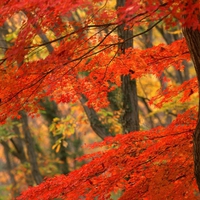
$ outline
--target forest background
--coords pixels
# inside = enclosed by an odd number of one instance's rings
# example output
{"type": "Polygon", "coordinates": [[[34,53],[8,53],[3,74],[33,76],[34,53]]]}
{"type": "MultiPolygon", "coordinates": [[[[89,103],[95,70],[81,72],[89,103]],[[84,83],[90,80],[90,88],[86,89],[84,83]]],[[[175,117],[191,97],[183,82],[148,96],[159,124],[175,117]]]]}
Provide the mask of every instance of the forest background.
{"type": "Polygon", "coordinates": [[[199,2],[185,2],[135,1],[78,1],[74,2],[68,1],[62,4],[58,1],[35,2],[31,0],[28,4],[24,0],[17,2],[6,1],[1,3],[0,51],[1,59],[0,74],[1,78],[0,95],[1,122],[0,131],[0,199],[5,200],[15,198],[23,191],[27,191],[18,199],[33,199],[40,194],[42,199],[67,197],[71,199],[85,198],[114,199],[151,199],[172,198],[198,199],[199,195],[194,176],[193,164],[192,137],[196,125],[198,105],[198,88],[196,75],[185,40],[183,38],[182,27],[190,24],[192,29],[199,29],[198,16],[199,2]],[[181,17],[188,12],[188,7],[193,11],[192,18],[181,17]],[[35,186],[41,183],[36,190],[27,190],[28,186],[35,186]],[[51,193],[46,189],[52,183],[51,193]],[[69,176],[57,176],[61,174],[69,174],[69,176]]]}

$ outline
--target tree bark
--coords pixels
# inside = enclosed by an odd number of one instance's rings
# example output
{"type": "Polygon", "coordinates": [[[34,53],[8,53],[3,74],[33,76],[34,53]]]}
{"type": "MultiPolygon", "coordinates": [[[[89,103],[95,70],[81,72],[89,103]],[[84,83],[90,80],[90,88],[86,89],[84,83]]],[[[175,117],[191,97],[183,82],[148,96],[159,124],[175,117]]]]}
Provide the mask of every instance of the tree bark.
{"type": "MultiPolygon", "coordinates": [[[[53,119],[57,117],[61,118],[61,114],[59,111],[57,104],[53,101],[51,101],[47,98],[42,100],[41,99],[40,103],[45,109],[45,113],[42,113],[42,115],[46,120],[48,122],[48,126],[49,126],[53,123],[53,119]]],[[[68,155],[67,148],[62,145],[61,144],[60,151],[56,153],[55,150],[52,150],[52,152],[61,162],[56,164],[58,168],[61,172],[63,174],[67,174],[70,172],[69,167],[68,160],[67,162],[68,155]]],[[[50,133],[50,138],[51,146],[53,146],[57,140],[58,138],[59,140],[60,136],[54,136],[52,132],[50,130],[49,135],[50,133]]]]}
{"type": "Polygon", "coordinates": [[[15,177],[12,171],[13,167],[12,166],[12,160],[10,158],[9,152],[10,150],[6,142],[4,141],[2,141],[1,144],[3,145],[5,158],[6,160],[6,169],[10,178],[12,185],[11,190],[12,198],[14,198],[18,196],[20,194],[18,188],[16,187],[17,183],[15,179],[15,177]]]}
{"type": "Polygon", "coordinates": [[[22,117],[21,119],[22,123],[22,127],[24,135],[26,145],[27,149],[28,156],[31,167],[31,171],[34,179],[36,183],[36,184],[40,184],[42,181],[42,177],[39,171],[39,169],[37,161],[37,156],[36,156],[34,144],[33,139],[31,136],[31,133],[28,125],[28,121],[26,113],[23,111],[20,112],[20,113],[22,117]]]}
{"type": "MultiPolygon", "coordinates": [[[[191,56],[196,71],[199,87],[198,85],[199,91],[199,95],[200,93],[200,31],[198,30],[193,30],[189,28],[186,28],[182,30],[186,39],[191,56]]],[[[196,129],[193,135],[193,148],[194,154],[193,152],[194,158],[194,172],[199,190],[200,192],[200,110],[199,110],[198,115],[198,119],[196,129]]],[[[200,109],[200,98],[199,100],[199,107],[200,109]]]]}
{"type": "MultiPolygon", "coordinates": [[[[130,75],[124,75],[121,77],[122,83],[123,105],[123,109],[124,111],[122,124],[124,133],[128,133],[132,131],[138,131],[139,129],[139,119],[138,102],[137,93],[136,80],[131,80],[130,75]]],[[[124,29],[125,25],[126,24],[122,24],[118,29],[118,36],[124,40],[124,43],[120,46],[118,47],[121,49],[122,53],[125,53],[125,50],[131,47],[133,47],[133,39],[129,39],[129,38],[133,38],[133,31],[128,29],[124,29]]],[[[125,5],[126,0],[117,0],[117,6],[115,7],[120,7],[125,5]]]]}
{"type": "Polygon", "coordinates": [[[99,118],[97,114],[93,108],[90,108],[84,104],[88,101],[87,100],[86,98],[83,94],[80,100],[81,103],[83,107],[88,119],[90,123],[91,127],[96,134],[103,140],[107,137],[110,136],[112,136],[109,132],[101,122],[99,119],[99,118]]]}

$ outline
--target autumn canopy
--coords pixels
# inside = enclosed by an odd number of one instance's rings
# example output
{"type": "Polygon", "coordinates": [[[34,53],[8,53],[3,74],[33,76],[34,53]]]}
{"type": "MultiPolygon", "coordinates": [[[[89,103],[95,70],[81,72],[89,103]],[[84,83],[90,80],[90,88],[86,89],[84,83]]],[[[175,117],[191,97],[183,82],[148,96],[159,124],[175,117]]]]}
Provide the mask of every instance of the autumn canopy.
{"type": "MultiPolygon", "coordinates": [[[[199,199],[200,177],[200,123],[198,126],[198,83],[200,79],[200,2],[189,0],[145,0],[121,0],[115,1],[103,0],[5,0],[0,2],[0,21],[1,27],[8,20],[20,13],[22,17],[20,27],[13,45],[6,47],[0,61],[0,120],[3,125],[8,118],[20,119],[22,110],[32,117],[38,116],[38,110],[42,110],[41,100],[48,97],[57,103],[81,102],[93,130],[104,140],[100,143],[94,144],[89,148],[100,148],[104,150],[79,158],[87,160],[87,164],[67,175],[61,175],[46,179],[40,184],[25,191],[17,198],[18,200],[49,199],[57,198],[74,200],[79,199],[112,199],[114,194],[120,194],[118,200],[159,199],[199,199]],[[122,96],[122,131],[115,136],[94,124],[91,118],[102,109],[107,109],[113,103],[109,95],[120,89],[122,96]],[[158,116],[152,109],[161,110],[167,113],[177,105],[177,110],[170,123],[145,129],[141,125],[141,112],[138,107],[144,105],[151,110],[150,118],[158,116]],[[158,90],[148,97],[141,93],[137,93],[137,84],[144,77],[150,77],[154,80],[162,80],[158,90]],[[155,29],[161,34],[167,32],[165,40],[159,40],[156,44],[151,42],[147,39],[142,49],[134,40],[147,35],[155,29]],[[187,78],[175,84],[165,73],[173,68],[173,72],[184,73],[188,66],[196,71],[197,76],[191,75],[192,69],[185,73],[187,78]],[[172,40],[168,37],[170,33],[182,36],[172,40]],[[185,105],[180,110],[178,105],[185,105]],[[39,52],[43,52],[41,56],[37,56],[39,52]]],[[[152,83],[148,90],[153,90],[155,82],[152,83]]],[[[166,117],[162,115],[158,120],[166,117]]]]}

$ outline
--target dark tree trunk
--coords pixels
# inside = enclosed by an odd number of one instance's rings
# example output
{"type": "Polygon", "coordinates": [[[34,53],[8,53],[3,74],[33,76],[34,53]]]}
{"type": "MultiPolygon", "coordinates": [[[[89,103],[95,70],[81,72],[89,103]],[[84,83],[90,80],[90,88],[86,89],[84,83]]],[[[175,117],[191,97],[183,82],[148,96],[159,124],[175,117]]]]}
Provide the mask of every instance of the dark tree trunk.
{"type": "MultiPolygon", "coordinates": [[[[138,102],[137,93],[136,80],[131,80],[130,75],[125,75],[121,77],[122,83],[123,104],[123,108],[124,112],[122,124],[124,133],[128,133],[132,131],[138,131],[139,129],[139,119],[138,102]]],[[[125,53],[126,49],[133,47],[133,30],[125,29],[124,30],[125,24],[122,24],[118,29],[118,36],[124,40],[124,43],[120,46],[118,47],[121,49],[122,53],[125,53]]],[[[120,7],[125,5],[126,0],[117,0],[117,6],[115,7],[120,7]]]]}
{"type": "MultiPolygon", "coordinates": [[[[17,137],[14,137],[10,139],[11,142],[15,149],[15,151],[11,151],[13,156],[17,157],[20,161],[23,164],[27,162],[28,162],[25,154],[23,140],[20,135],[20,131],[18,125],[14,123],[13,127],[13,130],[17,137]]],[[[29,172],[27,172],[25,177],[26,181],[26,183],[30,186],[32,186],[34,183],[32,176],[33,175],[29,172]]],[[[10,149],[10,148],[7,143],[7,148],[10,149]]],[[[14,120],[15,121],[13,122],[17,122],[17,119],[16,121],[14,120]]]]}
{"type": "Polygon", "coordinates": [[[35,151],[34,142],[28,125],[28,121],[26,113],[23,111],[20,112],[20,113],[22,117],[21,119],[22,123],[22,127],[25,141],[27,149],[28,156],[31,168],[31,171],[34,179],[37,184],[40,184],[42,181],[42,177],[39,171],[39,169],[37,161],[37,157],[35,151]]]}
{"type": "MultiPolygon", "coordinates": [[[[50,126],[53,122],[53,119],[57,117],[61,118],[61,114],[59,111],[57,104],[53,101],[51,101],[47,98],[40,101],[40,104],[45,108],[45,112],[41,114],[46,120],[48,123],[49,128],[50,126]]],[[[52,150],[52,155],[56,156],[61,162],[56,164],[56,165],[61,172],[63,174],[67,174],[70,172],[69,167],[68,160],[67,162],[68,155],[67,148],[62,145],[61,144],[60,151],[56,153],[55,150],[52,150]]],[[[51,146],[53,146],[60,137],[61,136],[54,136],[52,132],[50,131],[49,130],[51,146]]]]}
{"type": "MultiPolygon", "coordinates": [[[[199,95],[200,93],[200,31],[196,30],[188,29],[190,28],[185,28],[183,31],[184,35],[186,39],[191,56],[196,71],[199,87],[199,95]]],[[[193,136],[193,142],[194,148],[193,146],[194,152],[194,171],[197,183],[199,189],[200,191],[200,112],[199,110],[198,116],[198,120],[197,124],[196,129],[193,136]]],[[[200,98],[199,100],[199,109],[200,107],[200,98]]]]}
{"type": "Polygon", "coordinates": [[[17,183],[15,179],[15,177],[12,171],[13,167],[12,166],[12,160],[11,160],[9,152],[10,150],[6,142],[4,141],[2,141],[1,144],[3,145],[5,158],[6,158],[6,169],[10,178],[12,185],[11,191],[12,197],[13,198],[17,197],[20,194],[18,188],[16,187],[17,183]]]}
{"type": "Polygon", "coordinates": [[[84,104],[88,101],[87,100],[86,98],[83,94],[80,100],[81,103],[83,107],[88,119],[90,123],[91,127],[96,134],[103,140],[107,137],[109,136],[113,136],[109,132],[101,122],[99,119],[99,118],[96,112],[93,108],[90,108],[84,104]]]}

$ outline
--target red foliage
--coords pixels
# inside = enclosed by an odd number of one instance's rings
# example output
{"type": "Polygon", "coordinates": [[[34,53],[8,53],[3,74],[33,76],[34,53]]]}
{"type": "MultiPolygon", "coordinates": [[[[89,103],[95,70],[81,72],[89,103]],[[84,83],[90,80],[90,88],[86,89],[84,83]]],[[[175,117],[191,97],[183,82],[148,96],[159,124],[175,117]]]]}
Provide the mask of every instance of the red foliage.
{"type": "Polygon", "coordinates": [[[84,158],[92,159],[89,163],[85,165],[78,170],[72,172],[67,176],[64,175],[48,179],[38,186],[31,188],[23,193],[17,200],[38,199],[50,199],[54,198],[71,199],[79,199],[82,197],[89,200],[98,197],[98,199],[109,199],[110,194],[119,190],[123,190],[122,200],[135,199],[197,199],[195,188],[195,182],[193,173],[192,144],[192,136],[196,123],[196,109],[192,108],[185,113],[178,116],[176,120],[166,128],[162,127],[158,127],[149,131],[138,132],[130,133],[126,135],[118,135],[114,138],[108,138],[101,143],[94,146],[107,146],[106,150],[95,154],[84,156],[84,158]]]}
{"type": "MultiPolygon", "coordinates": [[[[120,51],[117,46],[124,42],[119,40],[114,33],[121,24],[125,23],[129,27],[153,24],[151,28],[163,20],[167,27],[174,26],[178,24],[200,30],[200,24],[198,23],[199,1],[189,1],[169,0],[165,1],[155,0],[142,1],[138,0],[126,0],[126,7],[120,7],[116,12],[107,10],[100,0],[91,1],[87,0],[66,1],[54,0],[43,1],[37,0],[9,0],[0,2],[0,23],[2,24],[15,13],[23,12],[27,18],[22,25],[14,46],[7,50],[0,67],[0,121],[5,123],[6,117],[18,117],[18,111],[23,109],[32,114],[37,112],[39,99],[49,95],[57,102],[77,101],[82,93],[88,98],[88,105],[97,109],[108,106],[107,93],[121,84],[120,76],[128,74],[132,71],[131,78],[136,78],[148,74],[160,76],[163,70],[172,64],[177,69],[182,68],[182,61],[191,59],[184,38],[169,45],[162,44],[144,50],[138,49],[128,49],[125,54],[117,55],[120,51]],[[41,44],[33,44],[33,39],[37,36],[50,30],[55,33],[55,39],[45,43],[54,45],[54,50],[46,58],[33,61],[28,59],[28,54],[43,45],[41,44]],[[81,22],[67,21],[67,28],[64,22],[64,16],[70,18],[77,8],[85,10],[86,14],[81,22]],[[86,72],[90,72],[88,76],[82,76],[86,72]],[[115,87],[108,83],[114,83],[115,87]]],[[[192,144],[192,136],[196,123],[197,108],[191,108],[183,114],[178,116],[168,127],[158,127],[151,130],[131,133],[124,135],[118,135],[114,138],[108,138],[99,145],[107,147],[105,151],[86,156],[86,158],[93,158],[90,162],[78,170],[72,172],[67,176],[63,175],[47,179],[41,184],[22,193],[18,200],[49,199],[59,198],[66,199],[96,199],[109,199],[112,192],[122,191],[121,199],[198,199],[193,173],[192,144]]],[[[175,87],[170,87],[153,98],[151,102],[158,100],[157,107],[167,102],[181,91],[185,92],[181,101],[186,101],[193,93],[197,92],[197,84],[195,78],[175,87]]]]}
{"type": "MultiPolygon", "coordinates": [[[[38,99],[51,95],[58,102],[64,102],[75,101],[78,99],[80,92],[85,94],[89,101],[88,104],[97,108],[107,106],[106,93],[113,89],[107,83],[108,80],[120,85],[120,74],[128,74],[130,69],[135,65],[136,73],[131,76],[134,78],[149,73],[158,75],[166,67],[172,64],[176,67],[181,67],[181,63],[183,59],[189,60],[189,54],[184,40],[177,41],[169,46],[161,45],[146,50],[130,49],[126,55],[121,55],[121,57],[113,56],[112,52],[117,54],[118,50],[116,46],[120,43],[113,33],[122,22],[126,19],[128,26],[146,24],[150,21],[156,23],[165,16],[166,24],[173,25],[172,21],[179,21],[184,25],[188,24],[191,14],[188,10],[199,10],[198,1],[193,5],[177,1],[168,1],[160,6],[159,1],[149,1],[145,4],[140,1],[127,1],[127,6],[118,9],[119,17],[113,12],[107,13],[105,22],[102,17],[105,13],[105,9],[101,9],[97,6],[100,1],[92,1],[82,0],[70,2],[70,1],[61,4],[59,0],[50,2],[32,1],[21,0],[19,1],[8,1],[2,4],[0,10],[2,23],[9,17],[18,12],[22,11],[27,15],[27,19],[23,24],[14,46],[8,49],[5,56],[6,69],[2,63],[0,70],[0,90],[10,92],[1,92],[0,96],[1,102],[0,119],[3,123],[8,116],[16,117],[19,110],[24,109],[31,113],[36,113],[37,107],[38,99]],[[55,44],[62,38],[61,44],[50,54],[43,60],[29,61],[26,56],[29,52],[37,49],[41,44],[32,44],[33,38],[38,34],[44,33],[48,30],[52,30],[57,34],[57,38],[50,43],[55,44]],[[88,18],[83,20],[83,26],[71,21],[68,22],[70,27],[79,25],[78,30],[63,29],[64,23],[59,19],[64,13],[69,15],[78,7],[86,10],[88,18]],[[86,71],[94,72],[84,80],[76,75],[86,71]],[[111,29],[107,35],[97,36],[99,29],[104,30],[106,27],[111,29]],[[91,36],[87,36],[87,31],[95,30],[96,33],[91,36]],[[89,57],[93,58],[91,62],[87,63],[89,57]],[[14,66],[20,63],[20,68],[14,66]],[[133,11],[134,17],[130,18],[133,11]],[[128,9],[128,13],[123,11],[128,9]],[[25,63],[21,63],[25,58],[25,63]],[[182,17],[185,14],[187,18],[182,17]],[[101,18],[101,24],[98,22],[101,18]],[[115,70],[115,76],[112,75],[115,70]],[[141,9],[137,9],[139,5],[141,9]]],[[[197,20],[194,15],[189,24],[191,26],[195,25],[193,28],[200,28],[195,26],[197,20]]]]}

